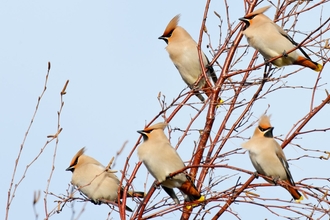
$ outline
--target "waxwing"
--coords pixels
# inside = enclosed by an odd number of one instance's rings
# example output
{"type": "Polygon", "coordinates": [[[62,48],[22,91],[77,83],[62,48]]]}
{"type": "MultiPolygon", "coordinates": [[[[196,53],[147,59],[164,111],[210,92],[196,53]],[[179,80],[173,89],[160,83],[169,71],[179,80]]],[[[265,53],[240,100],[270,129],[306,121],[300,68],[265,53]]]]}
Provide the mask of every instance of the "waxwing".
{"type": "Polygon", "coordinates": [[[303,196],[294,188],[295,184],[293,180],[292,176],[289,170],[289,166],[283,151],[281,147],[273,137],[273,131],[274,127],[271,126],[269,116],[264,115],[259,119],[259,124],[250,140],[242,144],[242,147],[248,150],[251,161],[258,173],[272,178],[274,181],[265,180],[273,184],[277,182],[277,180],[281,180],[287,183],[285,187],[290,193],[294,199],[298,202],[302,200],[303,196]]]}
{"type": "Polygon", "coordinates": [[[212,66],[209,65],[209,61],[203,52],[202,56],[204,67],[201,67],[198,54],[197,44],[190,35],[183,27],[177,26],[179,21],[180,15],[177,15],[170,21],[165,30],[162,36],[158,38],[164,40],[167,44],[166,50],[169,54],[170,58],[178,70],[184,82],[192,89],[196,89],[195,93],[198,98],[203,102],[204,98],[198,90],[203,90],[207,96],[211,96],[212,92],[212,88],[208,87],[207,83],[203,77],[195,88],[194,85],[202,73],[202,68],[207,68],[207,74],[212,80],[215,85],[217,81],[217,77],[212,66]]]}
{"type": "MultiPolygon", "coordinates": [[[[100,204],[108,201],[117,202],[118,194],[118,189],[120,182],[116,175],[113,173],[117,172],[112,170],[107,170],[102,164],[93,158],[84,154],[86,148],[82,148],[82,149],[78,151],[71,161],[70,166],[65,171],[72,171],[72,178],[71,183],[75,186],[84,194],[95,204],[100,204]]],[[[144,193],[142,192],[128,192],[127,196],[133,197],[137,197],[144,198],[144,193]]],[[[127,210],[132,211],[129,207],[126,207],[127,210]]]]}
{"type": "Polygon", "coordinates": [[[270,6],[266,6],[246,15],[242,18],[238,19],[245,23],[245,25],[243,33],[247,39],[250,46],[251,46],[260,52],[266,61],[267,60],[282,55],[283,56],[271,62],[276,66],[280,67],[288,65],[299,65],[303,66],[308,67],[318,72],[322,70],[322,65],[312,61],[305,51],[300,47],[296,50],[289,53],[286,53],[291,50],[298,45],[281,27],[276,24],[269,18],[265,15],[263,13],[270,8],[270,6]],[[299,53],[298,49],[304,54],[303,55],[299,53]]]}
{"type": "Polygon", "coordinates": [[[167,124],[162,122],[153,125],[137,132],[143,135],[144,141],[138,148],[137,152],[139,158],[144,164],[153,177],[160,183],[162,187],[177,204],[179,204],[179,200],[174,192],[173,188],[178,188],[183,195],[186,201],[190,202],[198,200],[199,201],[203,201],[205,197],[200,194],[189,176],[184,172],[178,174],[172,177],[169,177],[169,174],[173,173],[180,170],[184,168],[185,166],[182,160],[176,151],[171,145],[169,141],[164,132],[164,130],[167,124]]]}

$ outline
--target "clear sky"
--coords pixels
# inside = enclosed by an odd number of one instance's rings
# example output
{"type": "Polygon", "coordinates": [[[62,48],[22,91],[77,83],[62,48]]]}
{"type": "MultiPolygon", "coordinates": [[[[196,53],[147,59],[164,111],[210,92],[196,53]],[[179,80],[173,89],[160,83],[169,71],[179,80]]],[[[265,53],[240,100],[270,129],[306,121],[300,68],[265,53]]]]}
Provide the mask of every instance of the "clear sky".
{"type": "MultiPolygon", "coordinates": [[[[186,86],[168,56],[165,43],[157,39],[163,32],[168,22],[177,14],[181,14],[180,23],[197,42],[205,5],[205,1],[195,1],[188,3],[184,1],[61,1],[23,1],[19,0],[9,1],[5,0],[0,3],[0,25],[1,29],[0,58],[0,94],[1,98],[0,145],[3,150],[1,157],[3,172],[0,206],[4,216],[8,190],[18,152],[36,105],[38,96],[42,93],[48,61],[52,63],[46,92],[39,106],[39,110],[25,144],[15,177],[14,184],[18,182],[27,166],[36,156],[47,140],[47,135],[55,134],[57,127],[57,112],[60,106],[60,92],[66,80],[70,80],[64,100],[65,104],[61,116],[61,126],[64,130],[60,134],[54,172],[49,191],[57,195],[65,194],[71,179],[71,173],[65,171],[75,153],[84,146],[88,149],[86,153],[106,165],[122,146],[124,142],[129,141],[123,152],[118,156],[114,169],[121,170],[127,155],[131,150],[139,136],[136,131],[142,129],[161,109],[157,97],[159,92],[166,96],[166,100],[169,104],[186,86]]],[[[34,219],[32,203],[34,190],[41,190],[42,198],[36,206],[39,219],[43,219],[45,214],[43,200],[49,174],[51,170],[55,143],[51,143],[31,166],[17,190],[10,208],[9,219],[34,219]]],[[[296,88],[275,92],[255,106],[253,110],[254,121],[269,107],[276,135],[284,138],[294,124],[306,114],[310,106],[311,90],[304,90],[296,88]]],[[[319,167],[329,166],[329,161],[310,164],[312,160],[308,159],[290,161],[291,171],[295,180],[324,174],[319,167]]],[[[226,16],[223,1],[212,1],[210,8],[207,23],[213,47],[217,47],[219,40],[219,19],[214,15],[213,11],[226,16]]],[[[306,148],[326,150],[328,146],[329,131],[306,136],[294,142],[306,148]]],[[[292,86],[313,87],[317,74],[308,68],[282,82],[292,86]]],[[[320,24],[320,7],[299,18],[299,30],[304,33],[308,33],[320,24]]],[[[79,219],[106,219],[109,211],[108,207],[104,205],[98,206],[88,203],[83,214],[79,219]]],[[[190,133],[178,150],[184,161],[190,160],[193,143],[198,140],[198,133],[190,133]]],[[[306,129],[329,127],[329,107],[325,107],[306,129]]],[[[189,121],[193,110],[185,109],[171,121],[170,126],[184,129],[189,121]]],[[[245,14],[243,1],[236,1],[228,6],[232,23],[237,24],[237,19],[245,14]]],[[[247,153],[231,158],[226,163],[254,171],[247,153]]],[[[243,203],[231,207],[243,219],[251,219],[251,205],[243,203]]],[[[317,91],[315,103],[320,103],[325,96],[324,88],[329,89],[330,74],[322,74],[321,84],[326,84],[317,91]]],[[[143,190],[147,172],[143,165],[133,183],[136,189],[143,190]]],[[[50,219],[70,219],[73,214],[69,203],[61,213],[54,215],[50,219]]],[[[291,145],[284,150],[288,158],[295,158],[305,154],[291,145]]],[[[279,197],[290,200],[288,193],[280,187],[269,187],[279,197]]],[[[260,219],[274,219],[274,216],[264,209],[260,209],[260,219]]],[[[48,196],[48,210],[56,209],[55,196],[48,196]]],[[[208,57],[213,58],[206,47],[209,39],[204,36],[202,49],[208,57]]],[[[204,116],[193,124],[194,129],[204,128],[204,116]]],[[[246,68],[255,49],[250,48],[246,61],[239,65],[246,68]]],[[[240,141],[228,143],[227,150],[240,148],[240,141]]],[[[174,131],[171,141],[174,146],[182,133],[174,131]]],[[[297,67],[288,67],[280,69],[278,75],[298,68],[297,67]]],[[[130,162],[132,170],[138,159],[135,152],[130,162]]],[[[74,205],[76,212],[80,212],[82,204],[77,201],[74,205]]],[[[177,219],[180,213],[168,214],[167,219],[177,219]]],[[[252,80],[263,73],[261,69],[251,75],[252,80]]],[[[272,18],[276,9],[272,7],[266,14],[272,18]]],[[[149,176],[146,189],[150,188],[154,178],[149,176]]],[[[253,128],[246,130],[246,139],[253,134],[253,128]]],[[[216,114],[220,116],[226,109],[222,106],[216,114]]],[[[226,28],[222,28],[222,42],[226,34],[226,28]]],[[[322,12],[330,12],[329,4],[324,8],[322,12]]],[[[260,194],[267,193],[267,189],[256,190],[260,194]]],[[[227,189],[219,184],[215,190],[227,189]]],[[[241,181],[244,182],[249,176],[243,175],[241,181]]],[[[198,102],[197,97],[192,97],[191,102],[198,102]]],[[[221,170],[217,175],[229,175],[221,170]]],[[[297,36],[296,41],[302,40],[304,36],[297,36]]],[[[227,219],[234,219],[232,215],[227,215],[227,219]]],[[[228,184],[236,182],[237,178],[233,179],[228,184]]],[[[117,214],[113,213],[112,217],[116,220],[117,214]]],[[[260,6],[270,5],[267,1],[260,6]]],[[[244,37],[242,44],[248,43],[244,37]]],[[[264,182],[260,177],[256,182],[264,182]]],[[[323,39],[330,37],[329,32],[323,39]]]]}

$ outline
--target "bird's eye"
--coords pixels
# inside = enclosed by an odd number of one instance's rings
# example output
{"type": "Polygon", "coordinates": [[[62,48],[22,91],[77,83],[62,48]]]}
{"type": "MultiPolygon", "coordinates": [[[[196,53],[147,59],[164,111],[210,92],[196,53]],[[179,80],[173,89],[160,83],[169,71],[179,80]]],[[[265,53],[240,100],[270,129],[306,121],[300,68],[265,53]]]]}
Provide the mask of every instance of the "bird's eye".
{"type": "Polygon", "coordinates": [[[260,126],[258,127],[260,131],[264,132],[268,130],[270,128],[263,128],[260,126]]]}
{"type": "Polygon", "coordinates": [[[172,30],[164,37],[169,38],[172,36],[174,29],[172,30]]]}
{"type": "Polygon", "coordinates": [[[249,20],[253,19],[256,15],[252,15],[248,17],[243,17],[249,20]]]}
{"type": "Polygon", "coordinates": [[[153,129],[149,130],[144,130],[144,133],[149,133],[153,131],[153,129]]]}

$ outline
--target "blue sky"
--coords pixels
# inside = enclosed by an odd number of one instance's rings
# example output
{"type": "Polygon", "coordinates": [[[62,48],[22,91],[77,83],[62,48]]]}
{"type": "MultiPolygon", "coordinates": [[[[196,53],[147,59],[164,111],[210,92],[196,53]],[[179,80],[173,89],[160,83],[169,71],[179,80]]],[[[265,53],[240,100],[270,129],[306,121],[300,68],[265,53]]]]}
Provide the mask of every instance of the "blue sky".
{"type": "MultiPolygon", "coordinates": [[[[51,61],[51,69],[46,90],[30,133],[26,141],[18,167],[14,183],[21,178],[26,166],[34,159],[47,140],[47,135],[54,134],[57,128],[57,112],[60,106],[60,92],[66,80],[70,80],[64,100],[64,105],[61,117],[61,126],[63,130],[60,134],[54,172],[49,191],[57,195],[65,194],[71,179],[71,173],[65,171],[75,153],[84,146],[88,149],[86,153],[106,165],[122,146],[125,141],[129,142],[118,157],[114,169],[121,170],[128,154],[139,137],[137,130],[141,130],[161,109],[157,97],[159,92],[166,96],[166,100],[169,104],[186,87],[168,56],[165,43],[157,39],[163,32],[168,22],[177,14],[181,14],[180,23],[193,37],[197,42],[205,5],[204,0],[188,4],[183,1],[99,1],[95,2],[79,1],[1,1],[0,6],[1,41],[0,48],[0,92],[2,104],[1,112],[0,143],[3,149],[1,156],[4,177],[2,181],[1,204],[5,214],[5,208],[8,190],[18,152],[36,105],[38,96],[42,93],[47,67],[47,61],[51,61]]],[[[306,114],[310,106],[311,90],[295,88],[274,92],[253,107],[253,120],[255,120],[269,107],[276,135],[284,138],[294,124],[306,114]]],[[[10,208],[9,219],[34,219],[32,204],[34,190],[45,190],[51,169],[55,144],[51,143],[29,169],[18,189],[10,208]]],[[[308,159],[290,161],[291,171],[295,180],[325,174],[318,168],[329,166],[329,161],[317,161],[308,159]]],[[[211,36],[212,47],[217,48],[219,40],[219,19],[214,15],[213,10],[225,17],[225,9],[222,1],[212,1],[210,7],[209,14],[206,25],[211,36]]],[[[303,136],[293,142],[305,148],[327,150],[329,132],[322,132],[303,136]]],[[[283,80],[283,85],[313,87],[317,74],[308,68],[283,80]]],[[[320,24],[321,8],[316,8],[299,19],[297,27],[306,34],[320,24]]],[[[109,211],[108,207],[104,205],[98,206],[88,203],[80,219],[106,219],[109,211]]],[[[177,150],[185,162],[190,159],[194,142],[198,140],[198,132],[191,132],[177,150]]],[[[171,127],[184,129],[196,111],[185,107],[170,123],[171,127]]],[[[254,171],[246,152],[228,159],[228,164],[254,171]]],[[[327,106],[311,122],[306,129],[329,127],[327,106]]],[[[237,24],[237,19],[245,14],[243,2],[229,4],[231,22],[237,24]]],[[[244,203],[230,207],[243,219],[250,219],[252,206],[244,203]]],[[[324,88],[329,90],[330,74],[322,74],[321,83],[326,85],[317,90],[315,106],[325,98],[324,88]]],[[[279,187],[270,187],[257,189],[258,194],[276,193],[276,196],[289,200],[289,196],[285,190],[279,187]]],[[[136,189],[144,190],[147,172],[143,165],[133,183],[136,189]]],[[[284,150],[288,158],[295,158],[306,153],[291,145],[284,150]]],[[[51,217],[53,219],[71,219],[72,211],[69,203],[62,212],[51,217]]],[[[224,176],[235,174],[244,182],[249,176],[226,170],[218,170],[215,175],[224,176]]],[[[42,194],[42,198],[36,206],[39,219],[43,219],[45,214],[42,194]]],[[[203,129],[206,111],[193,125],[193,129],[203,129]]],[[[245,68],[255,50],[250,47],[248,56],[239,64],[239,68],[245,68]]],[[[241,140],[229,142],[226,146],[226,151],[240,147],[241,140]]],[[[227,181],[222,187],[220,183],[215,189],[220,191],[237,181],[236,177],[227,181]]],[[[274,219],[274,215],[259,207],[262,219],[274,219]]],[[[208,38],[204,35],[202,49],[208,57],[212,57],[207,48],[208,38]]],[[[226,109],[225,105],[218,110],[216,124],[220,123],[226,109]]],[[[48,195],[48,210],[56,208],[55,198],[48,195]]],[[[182,132],[173,132],[171,141],[174,147],[182,132]]],[[[135,152],[130,161],[130,172],[138,161],[135,152]]],[[[279,70],[276,74],[283,74],[298,67],[287,67],[279,70]]],[[[251,73],[250,80],[260,77],[262,69],[251,73]]],[[[180,217],[180,211],[167,215],[168,220],[180,217]]],[[[253,128],[249,128],[244,134],[247,139],[253,134],[253,128]]],[[[146,189],[150,188],[154,178],[149,175],[146,189]]],[[[74,203],[75,210],[78,214],[83,204],[74,203]]],[[[265,14],[272,18],[275,11],[273,7],[265,14]]],[[[226,21],[222,28],[222,42],[226,33],[226,21]]],[[[330,10],[329,4],[323,9],[323,13],[330,10]]],[[[298,35],[295,39],[299,42],[304,37],[298,35]]],[[[197,97],[192,97],[190,102],[198,102],[197,97]]],[[[229,213],[226,219],[235,219],[229,213]]],[[[241,42],[242,46],[247,43],[245,38],[241,42]]],[[[329,32],[322,39],[330,38],[329,32]]],[[[113,220],[119,217],[113,212],[113,220]]],[[[264,183],[260,177],[256,182],[264,183]]],[[[270,5],[267,1],[260,6],[270,5]]],[[[248,91],[245,98],[251,97],[248,91]]],[[[258,64],[263,62],[260,56],[258,64]]]]}

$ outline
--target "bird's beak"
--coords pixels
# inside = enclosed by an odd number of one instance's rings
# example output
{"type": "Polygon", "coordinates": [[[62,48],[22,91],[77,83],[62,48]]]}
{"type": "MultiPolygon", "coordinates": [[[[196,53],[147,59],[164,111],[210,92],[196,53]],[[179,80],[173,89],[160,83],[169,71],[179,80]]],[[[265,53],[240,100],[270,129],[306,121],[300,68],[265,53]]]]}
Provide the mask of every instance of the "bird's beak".
{"type": "Polygon", "coordinates": [[[163,36],[160,36],[158,39],[164,40],[166,43],[167,45],[168,43],[168,38],[163,36]]]}
{"type": "Polygon", "coordinates": [[[247,22],[247,19],[243,17],[238,19],[241,20],[239,21],[247,22]]]}
{"type": "Polygon", "coordinates": [[[69,166],[71,167],[69,167],[64,171],[71,171],[72,172],[73,171],[73,167],[69,166]]]}
{"type": "Polygon", "coordinates": [[[148,140],[148,134],[145,134],[147,133],[143,130],[138,130],[137,132],[142,135],[144,141],[148,140]]]}
{"type": "Polygon", "coordinates": [[[245,26],[244,24],[243,30],[247,30],[245,29],[247,28],[251,25],[250,24],[249,20],[243,17],[238,19],[243,22],[244,22],[245,26]]]}

